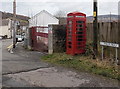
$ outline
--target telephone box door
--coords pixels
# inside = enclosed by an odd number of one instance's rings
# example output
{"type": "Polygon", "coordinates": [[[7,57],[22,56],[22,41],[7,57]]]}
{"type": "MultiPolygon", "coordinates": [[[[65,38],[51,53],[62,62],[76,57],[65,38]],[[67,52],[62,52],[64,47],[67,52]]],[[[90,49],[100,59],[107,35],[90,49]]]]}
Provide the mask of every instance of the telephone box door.
{"type": "Polygon", "coordinates": [[[75,41],[76,45],[75,48],[76,46],[76,53],[83,53],[85,51],[86,37],[86,32],[85,28],[86,30],[86,25],[84,20],[76,20],[76,37],[75,35],[76,39],[76,43],[75,41]]]}

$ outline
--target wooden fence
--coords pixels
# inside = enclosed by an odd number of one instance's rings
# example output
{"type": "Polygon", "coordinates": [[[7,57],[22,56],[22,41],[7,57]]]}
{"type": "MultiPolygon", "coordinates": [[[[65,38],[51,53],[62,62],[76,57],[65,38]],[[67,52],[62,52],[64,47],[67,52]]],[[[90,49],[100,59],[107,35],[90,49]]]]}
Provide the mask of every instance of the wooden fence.
{"type": "MultiPolygon", "coordinates": [[[[98,44],[101,42],[118,43],[117,44],[119,43],[118,40],[120,36],[119,37],[120,34],[118,33],[120,29],[118,29],[118,22],[100,22],[102,23],[98,23],[98,32],[99,30],[98,38],[99,36],[98,40],[99,38],[98,44]]],[[[107,47],[103,48],[105,49],[104,54],[104,58],[111,60],[112,60],[114,63],[115,59],[116,54],[114,53],[116,53],[115,48],[107,47]]],[[[87,40],[88,44],[93,42],[93,23],[87,23],[87,40]]],[[[101,47],[102,46],[98,45],[99,46],[98,50],[99,48],[99,54],[101,57],[101,47]]],[[[119,55],[119,52],[118,53],[119,55]]]]}
{"type": "MultiPolygon", "coordinates": [[[[114,43],[118,43],[118,23],[116,22],[110,22],[112,23],[108,22],[103,22],[105,23],[102,22],[100,23],[98,23],[98,27],[99,35],[98,33],[99,39],[99,41],[110,42],[114,43]]],[[[87,38],[88,42],[94,41],[93,40],[93,23],[87,23],[87,38]]]]}

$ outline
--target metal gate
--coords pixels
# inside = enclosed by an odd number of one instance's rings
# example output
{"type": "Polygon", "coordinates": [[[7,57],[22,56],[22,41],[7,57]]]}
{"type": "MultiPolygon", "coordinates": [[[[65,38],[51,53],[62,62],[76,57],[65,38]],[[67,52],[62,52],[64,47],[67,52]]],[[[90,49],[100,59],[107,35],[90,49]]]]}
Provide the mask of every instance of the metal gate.
{"type": "Polygon", "coordinates": [[[31,32],[30,30],[31,34],[31,43],[32,49],[37,51],[46,52],[48,51],[48,27],[34,26],[36,27],[32,27],[30,28],[31,32]]]}

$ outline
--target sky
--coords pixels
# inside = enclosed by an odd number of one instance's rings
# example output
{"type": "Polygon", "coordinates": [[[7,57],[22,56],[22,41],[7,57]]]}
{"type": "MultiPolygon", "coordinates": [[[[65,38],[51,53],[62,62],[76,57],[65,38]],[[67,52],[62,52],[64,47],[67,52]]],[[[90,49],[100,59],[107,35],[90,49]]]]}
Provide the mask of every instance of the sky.
{"type": "MultiPolygon", "coordinates": [[[[21,0],[16,0],[17,2],[17,14],[25,15],[31,17],[43,10],[45,10],[52,14],[52,15],[56,15],[59,11],[62,11],[65,15],[70,12],[77,11],[84,13],[88,16],[94,15],[93,14],[93,0],[65,0],[67,1],[63,0],[22,0],[22,3],[21,0]]],[[[111,11],[111,14],[116,14],[117,16],[118,12],[118,3],[120,0],[98,0],[98,14],[101,15],[110,14],[111,11]]],[[[11,12],[12,14],[13,10],[13,6],[12,8],[13,0],[2,0],[2,1],[0,0],[0,11],[11,12]]]]}

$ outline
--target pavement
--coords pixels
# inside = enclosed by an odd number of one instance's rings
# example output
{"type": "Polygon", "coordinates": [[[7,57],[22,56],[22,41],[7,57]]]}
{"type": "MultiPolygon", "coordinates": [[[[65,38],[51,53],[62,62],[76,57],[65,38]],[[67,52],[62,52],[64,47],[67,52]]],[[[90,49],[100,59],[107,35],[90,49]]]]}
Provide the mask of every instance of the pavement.
{"type": "Polygon", "coordinates": [[[117,87],[117,89],[119,89],[120,81],[119,81],[112,79],[111,79],[97,75],[84,72],[79,72],[72,69],[65,68],[58,66],[51,65],[43,62],[39,59],[46,53],[43,53],[35,51],[29,51],[24,49],[23,47],[23,43],[18,43],[16,48],[12,51],[15,52],[12,54],[7,51],[7,47],[12,44],[12,42],[9,38],[8,40],[3,40],[3,47],[2,54],[3,52],[2,65],[2,75],[3,73],[2,79],[3,87],[117,87]]]}

